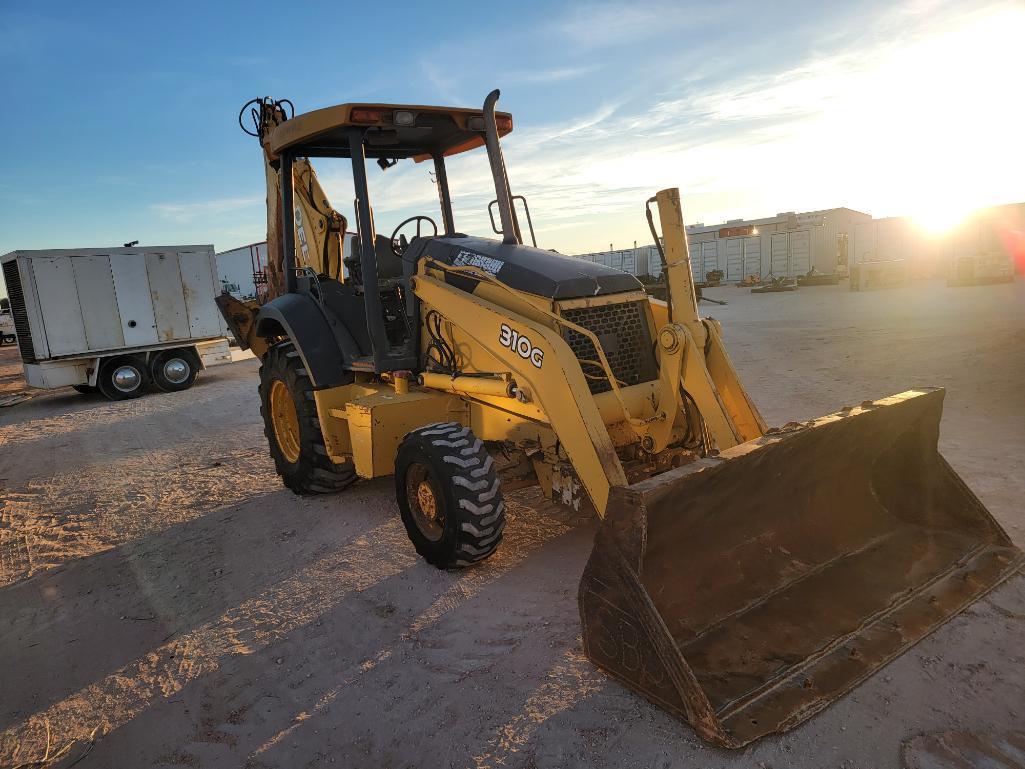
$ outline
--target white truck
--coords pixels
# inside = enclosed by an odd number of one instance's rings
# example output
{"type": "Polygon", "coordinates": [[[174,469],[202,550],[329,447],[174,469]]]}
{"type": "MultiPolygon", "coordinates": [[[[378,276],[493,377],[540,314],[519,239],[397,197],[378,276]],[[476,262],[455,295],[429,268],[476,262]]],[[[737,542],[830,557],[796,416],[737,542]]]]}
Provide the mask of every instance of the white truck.
{"type": "Polygon", "coordinates": [[[213,299],[220,292],[213,245],[164,247],[15,251],[0,257],[26,380],[33,387],[51,389],[70,385],[80,392],[99,391],[112,400],[138,397],[154,384],[163,391],[181,391],[192,386],[200,369],[232,360],[224,323],[213,299]]]}

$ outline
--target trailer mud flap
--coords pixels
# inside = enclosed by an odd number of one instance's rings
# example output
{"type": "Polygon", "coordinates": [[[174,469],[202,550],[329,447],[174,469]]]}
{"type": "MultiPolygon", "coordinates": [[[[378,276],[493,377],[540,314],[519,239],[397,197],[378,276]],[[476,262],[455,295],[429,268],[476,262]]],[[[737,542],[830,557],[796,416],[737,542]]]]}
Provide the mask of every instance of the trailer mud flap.
{"type": "Polygon", "coordinates": [[[943,390],[925,389],[903,393],[783,430],[630,486],[615,489],[580,584],[579,599],[585,651],[597,666],[664,709],[689,722],[705,740],[734,749],[771,732],[785,731],[815,714],[1015,572],[1024,559],[988,511],[940,455],[937,449],[943,390]]]}

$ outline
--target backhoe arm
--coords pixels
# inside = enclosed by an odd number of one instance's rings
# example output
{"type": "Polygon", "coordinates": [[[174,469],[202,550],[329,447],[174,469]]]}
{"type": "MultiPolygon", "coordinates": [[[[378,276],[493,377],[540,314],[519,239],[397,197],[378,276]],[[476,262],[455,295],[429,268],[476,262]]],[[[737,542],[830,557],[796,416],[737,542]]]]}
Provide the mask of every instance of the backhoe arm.
{"type": "MultiPolygon", "coordinates": [[[[342,280],[343,241],[347,226],[346,218],[332,207],[309,160],[301,157],[294,160],[293,173],[296,267],[309,268],[319,274],[342,280]]],[[[290,102],[266,98],[252,100],[243,109],[255,104],[252,111],[253,131],[243,127],[249,133],[258,137],[263,148],[267,197],[268,300],[284,292],[285,283],[283,271],[281,228],[281,188],[278,170],[279,157],[271,151],[269,141],[271,130],[289,119],[286,107],[290,102]]]]}

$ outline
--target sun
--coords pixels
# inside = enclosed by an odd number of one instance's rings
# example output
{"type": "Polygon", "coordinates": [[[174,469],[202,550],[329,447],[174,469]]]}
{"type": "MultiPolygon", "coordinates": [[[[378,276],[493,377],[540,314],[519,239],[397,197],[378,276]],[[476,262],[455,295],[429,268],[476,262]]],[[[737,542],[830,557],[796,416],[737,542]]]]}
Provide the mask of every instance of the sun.
{"type": "Polygon", "coordinates": [[[940,199],[928,201],[920,201],[919,206],[913,208],[909,213],[914,224],[925,233],[932,235],[941,235],[953,229],[967,218],[973,209],[972,205],[962,202],[940,199]]]}
{"type": "Polygon", "coordinates": [[[1015,58],[1025,34],[1025,7],[1002,5],[972,13],[929,34],[890,45],[855,74],[836,80],[832,107],[819,127],[819,146],[834,153],[842,147],[838,162],[847,195],[860,201],[878,216],[908,215],[925,231],[939,235],[961,223],[972,211],[991,205],[1021,200],[1025,170],[1021,145],[1021,127],[1025,122],[1025,99],[1021,98],[1021,65],[1015,58]]]}

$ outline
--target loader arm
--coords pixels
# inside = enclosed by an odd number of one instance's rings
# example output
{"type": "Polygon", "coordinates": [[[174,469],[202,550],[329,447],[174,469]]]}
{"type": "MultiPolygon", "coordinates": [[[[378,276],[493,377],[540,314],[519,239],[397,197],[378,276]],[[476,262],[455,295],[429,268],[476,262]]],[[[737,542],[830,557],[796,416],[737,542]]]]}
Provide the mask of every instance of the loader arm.
{"type": "Polygon", "coordinates": [[[603,516],[612,485],[626,485],[626,476],[582,371],[568,345],[556,331],[540,323],[510,312],[505,308],[452,287],[434,277],[419,275],[414,282],[413,290],[426,307],[444,308],[444,316],[489,353],[508,366],[523,394],[538,405],[561,442],[596,509],[603,516]],[[501,343],[503,326],[512,327],[522,336],[527,336],[534,347],[541,352],[539,366],[501,343]]]}
{"type": "Polygon", "coordinates": [[[720,450],[760,437],[767,429],[766,423],[743,386],[722,342],[720,326],[715,320],[700,318],[692,276],[690,257],[679,190],[674,187],[657,192],[654,200],[657,204],[663,236],[660,246],[664,261],[665,279],[669,287],[667,314],[669,320],[686,328],[689,339],[687,347],[689,360],[684,360],[689,384],[685,383],[706,423],[710,422],[714,438],[720,450]],[[700,357],[695,355],[696,349],[701,351],[700,357]]]}

